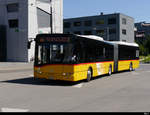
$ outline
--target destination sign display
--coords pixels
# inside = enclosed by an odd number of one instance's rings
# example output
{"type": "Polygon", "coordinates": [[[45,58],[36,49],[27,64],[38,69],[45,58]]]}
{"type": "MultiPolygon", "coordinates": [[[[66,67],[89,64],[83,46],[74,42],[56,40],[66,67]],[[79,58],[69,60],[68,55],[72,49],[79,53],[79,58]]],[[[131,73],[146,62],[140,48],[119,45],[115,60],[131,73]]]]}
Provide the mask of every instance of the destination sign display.
{"type": "Polygon", "coordinates": [[[42,37],[44,38],[40,38],[40,42],[69,42],[70,41],[69,37],[42,37]]]}

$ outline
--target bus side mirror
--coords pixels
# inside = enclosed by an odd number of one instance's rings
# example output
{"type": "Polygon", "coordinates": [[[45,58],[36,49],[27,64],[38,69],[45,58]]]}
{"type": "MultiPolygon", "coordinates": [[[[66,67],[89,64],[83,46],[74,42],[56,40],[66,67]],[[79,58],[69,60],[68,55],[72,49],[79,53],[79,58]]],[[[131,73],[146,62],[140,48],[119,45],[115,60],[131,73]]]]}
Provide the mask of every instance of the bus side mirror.
{"type": "Polygon", "coordinates": [[[27,46],[28,49],[31,49],[31,44],[34,40],[35,42],[35,38],[30,38],[30,41],[28,41],[27,46]]]}

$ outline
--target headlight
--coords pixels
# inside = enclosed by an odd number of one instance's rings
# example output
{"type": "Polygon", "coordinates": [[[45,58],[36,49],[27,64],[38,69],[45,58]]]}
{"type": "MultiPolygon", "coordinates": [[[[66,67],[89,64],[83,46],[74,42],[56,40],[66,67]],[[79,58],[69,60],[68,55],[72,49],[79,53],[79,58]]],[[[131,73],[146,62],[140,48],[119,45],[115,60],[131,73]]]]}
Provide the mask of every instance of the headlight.
{"type": "Polygon", "coordinates": [[[73,74],[71,73],[64,73],[61,75],[66,76],[71,76],[73,74]]]}
{"type": "Polygon", "coordinates": [[[36,73],[42,74],[43,73],[39,70],[35,70],[36,73]]]}

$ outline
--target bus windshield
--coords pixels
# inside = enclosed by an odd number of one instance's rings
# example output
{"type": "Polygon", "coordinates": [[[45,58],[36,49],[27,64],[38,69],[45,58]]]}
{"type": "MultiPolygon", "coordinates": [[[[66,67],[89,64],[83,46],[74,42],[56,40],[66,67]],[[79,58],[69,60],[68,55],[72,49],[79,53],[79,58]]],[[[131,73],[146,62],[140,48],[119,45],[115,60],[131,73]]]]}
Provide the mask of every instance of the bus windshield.
{"type": "Polygon", "coordinates": [[[37,65],[46,64],[67,64],[74,63],[77,61],[73,59],[73,53],[72,55],[73,46],[70,42],[70,44],[57,44],[43,43],[39,43],[41,44],[37,45],[36,50],[37,51],[36,56],[36,60],[35,64],[37,65]]]}

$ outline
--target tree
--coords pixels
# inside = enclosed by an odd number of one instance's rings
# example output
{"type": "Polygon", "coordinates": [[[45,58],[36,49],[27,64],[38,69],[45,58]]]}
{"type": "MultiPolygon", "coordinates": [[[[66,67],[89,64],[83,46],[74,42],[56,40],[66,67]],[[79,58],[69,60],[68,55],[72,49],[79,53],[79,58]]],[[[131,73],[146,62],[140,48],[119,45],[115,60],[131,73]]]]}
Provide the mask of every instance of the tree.
{"type": "Polygon", "coordinates": [[[150,36],[147,36],[147,38],[144,44],[144,46],[147,50],[148,54],[150,54],[150,36]]]}
{"type": "Polygon", "coordinates": [[[140,55],[144,56],[148,55],[148,53],[147,48],[143,47],[145,46],[141,44],[139,45],[140,55]]]}
{"type": "Polygon", "coordinates": [[[150,55],[150,36],[146,36],[146,40],[142,43],[141,43],[137,41],[136,42],[138,45],[139,43],[140,55],[147,56],[149,53],[150,55]]]}

